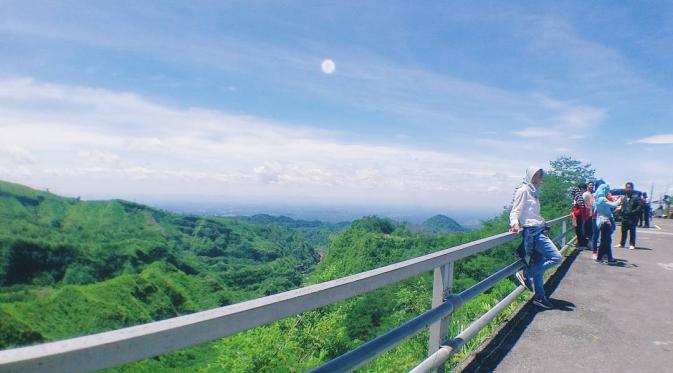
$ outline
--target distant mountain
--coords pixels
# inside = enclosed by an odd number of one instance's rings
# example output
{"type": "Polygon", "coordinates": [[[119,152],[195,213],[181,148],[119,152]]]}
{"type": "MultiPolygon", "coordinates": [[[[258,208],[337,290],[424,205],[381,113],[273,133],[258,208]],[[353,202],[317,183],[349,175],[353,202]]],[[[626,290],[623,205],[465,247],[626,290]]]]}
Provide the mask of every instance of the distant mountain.
{"type": "Polygon", "coordinates": [[[456,232],[465,231],[465,228],[463,227],[453,219],[444,215],[438,214],[424,221],[421,225],[421,231],[429,233],[451,233],[456,232]]]}
{"type": "Polygon", "coordinates": [[[328,224],[315,220],[298,220],[285,216],[274,216],[267,214],[257,214],[250,217],[251,220],[258,223],[269,224],[278,224],[283,225],[294,228],[314,228],[326,225],[328,224]]]}
{"type": "Polygon", "coordinates": [[[250,217],[236,217],[236,219],[247,220],[254,222],[256,224],[264,224],[279,225],[290,229],[298,233],[322,255],[328,248],[335,235],[350,225],[350,222],[329,223],[316,220],[299,220],[284,216],[274,216],[267,214],[257,214],[250,217]]]}
{"type": "Polygon", "coordinates": [[[257,223],[266,224],[276,224],[285,226],[289,228],[329,228],[339,230],[346,228],[351,223],[347,221],[336,223],[332,223],[315,220],[309,220],[295,219],[285,216],[275,216],[267,214],[257,214],[250,217],[251,220],[257,223]]]}

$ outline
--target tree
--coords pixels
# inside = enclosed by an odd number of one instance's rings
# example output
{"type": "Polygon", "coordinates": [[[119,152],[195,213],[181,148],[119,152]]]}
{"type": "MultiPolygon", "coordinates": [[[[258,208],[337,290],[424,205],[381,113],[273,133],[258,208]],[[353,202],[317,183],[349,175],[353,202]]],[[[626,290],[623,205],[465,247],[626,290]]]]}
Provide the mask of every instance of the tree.
{"type": "Polygon", "coordinates": [[[595,179],[596,174],[596,170],[592,167],[591,163],[584,163],[569,156],[562,156],[557,159],[550,162],[551,169],[548,173],[551,175],[557,176],[564,184],[572,185],[581,182],[585,182],[591,179],[595,179]]]}

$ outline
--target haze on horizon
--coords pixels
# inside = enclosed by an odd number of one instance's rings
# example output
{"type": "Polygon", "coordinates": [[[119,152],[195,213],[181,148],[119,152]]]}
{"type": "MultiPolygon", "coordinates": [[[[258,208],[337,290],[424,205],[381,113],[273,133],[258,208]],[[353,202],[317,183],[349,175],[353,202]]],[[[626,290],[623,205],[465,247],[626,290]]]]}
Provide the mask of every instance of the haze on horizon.
{"type": "Polygon", "coordinates": [[[522,3],[462,2],[439,4],[317,2],[309,3],[219,2],[62,2],[2,1],[0,21],[0,178],[63,194],[88,198],[124,198],[141,202],[202,200],[241,204],[417,207],[438,211],[495,211],[508,203],[528,164],[545,165],[562,154],[594,164],[599,175],[614,185],[634,180],[638,189],[673,193],[673,117],[673,69],[668,56],[673,40],[673,4],[664,1],[647,7],[606,2],[526,2],[522,3]]]}

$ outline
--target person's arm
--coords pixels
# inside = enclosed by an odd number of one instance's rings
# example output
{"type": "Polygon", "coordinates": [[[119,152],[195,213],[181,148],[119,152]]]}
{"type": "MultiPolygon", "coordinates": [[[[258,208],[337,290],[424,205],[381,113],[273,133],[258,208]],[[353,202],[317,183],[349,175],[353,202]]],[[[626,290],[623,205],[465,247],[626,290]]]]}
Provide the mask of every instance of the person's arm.
{"type": "MultiPolygon", "coordinates": [[[[613,201],[609,200],[605,202],[607,204],[614,209],[620,207],[622,203],[622,197],[618,197],[620,198],[617,198],[613,201]]],[[[614,200],[614,197],[613,198],[614,200]]]]}
{"type": "Polygon", "coordinates": [[[524,199],[524,192],[523,188],[519,188],[515,193],[511,212],[510,213],[510,223],[511,231],[515,232],[519,232],[521,228],[519,220],[521,213],[523,209],[524,199]]]}

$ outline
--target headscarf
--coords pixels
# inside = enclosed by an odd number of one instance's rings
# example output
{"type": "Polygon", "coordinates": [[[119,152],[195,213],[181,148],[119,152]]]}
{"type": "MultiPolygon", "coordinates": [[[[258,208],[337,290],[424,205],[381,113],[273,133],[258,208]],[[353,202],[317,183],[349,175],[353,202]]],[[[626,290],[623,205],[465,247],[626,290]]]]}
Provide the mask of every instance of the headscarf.
{"type": "Polygon", "coordinates": [[[606,182],[602,179],[598,179],[600,180],[595,181],[594,186],[594,195],[598,189],[601,185],[606,184],[606,182]]]}
{"type": "Polygon", "coordinates": [[[597,188],[595,194],[595,201],[596,205],[608,202],[607,198],[607,194],[610,189],[609,185],[603,181],[597,188]]]}
{"type": "Polygon", "coordinates": [[[539,171],[541,172],[541,177],[544,173],[542,168],[536,166],[532,166],[527,168],[526,173],[523,179],[523,184],[528,188],[530,192],[535,198],[539,198],[539,189],[532,183],[532,179],[535,174],[539,171]]]}

